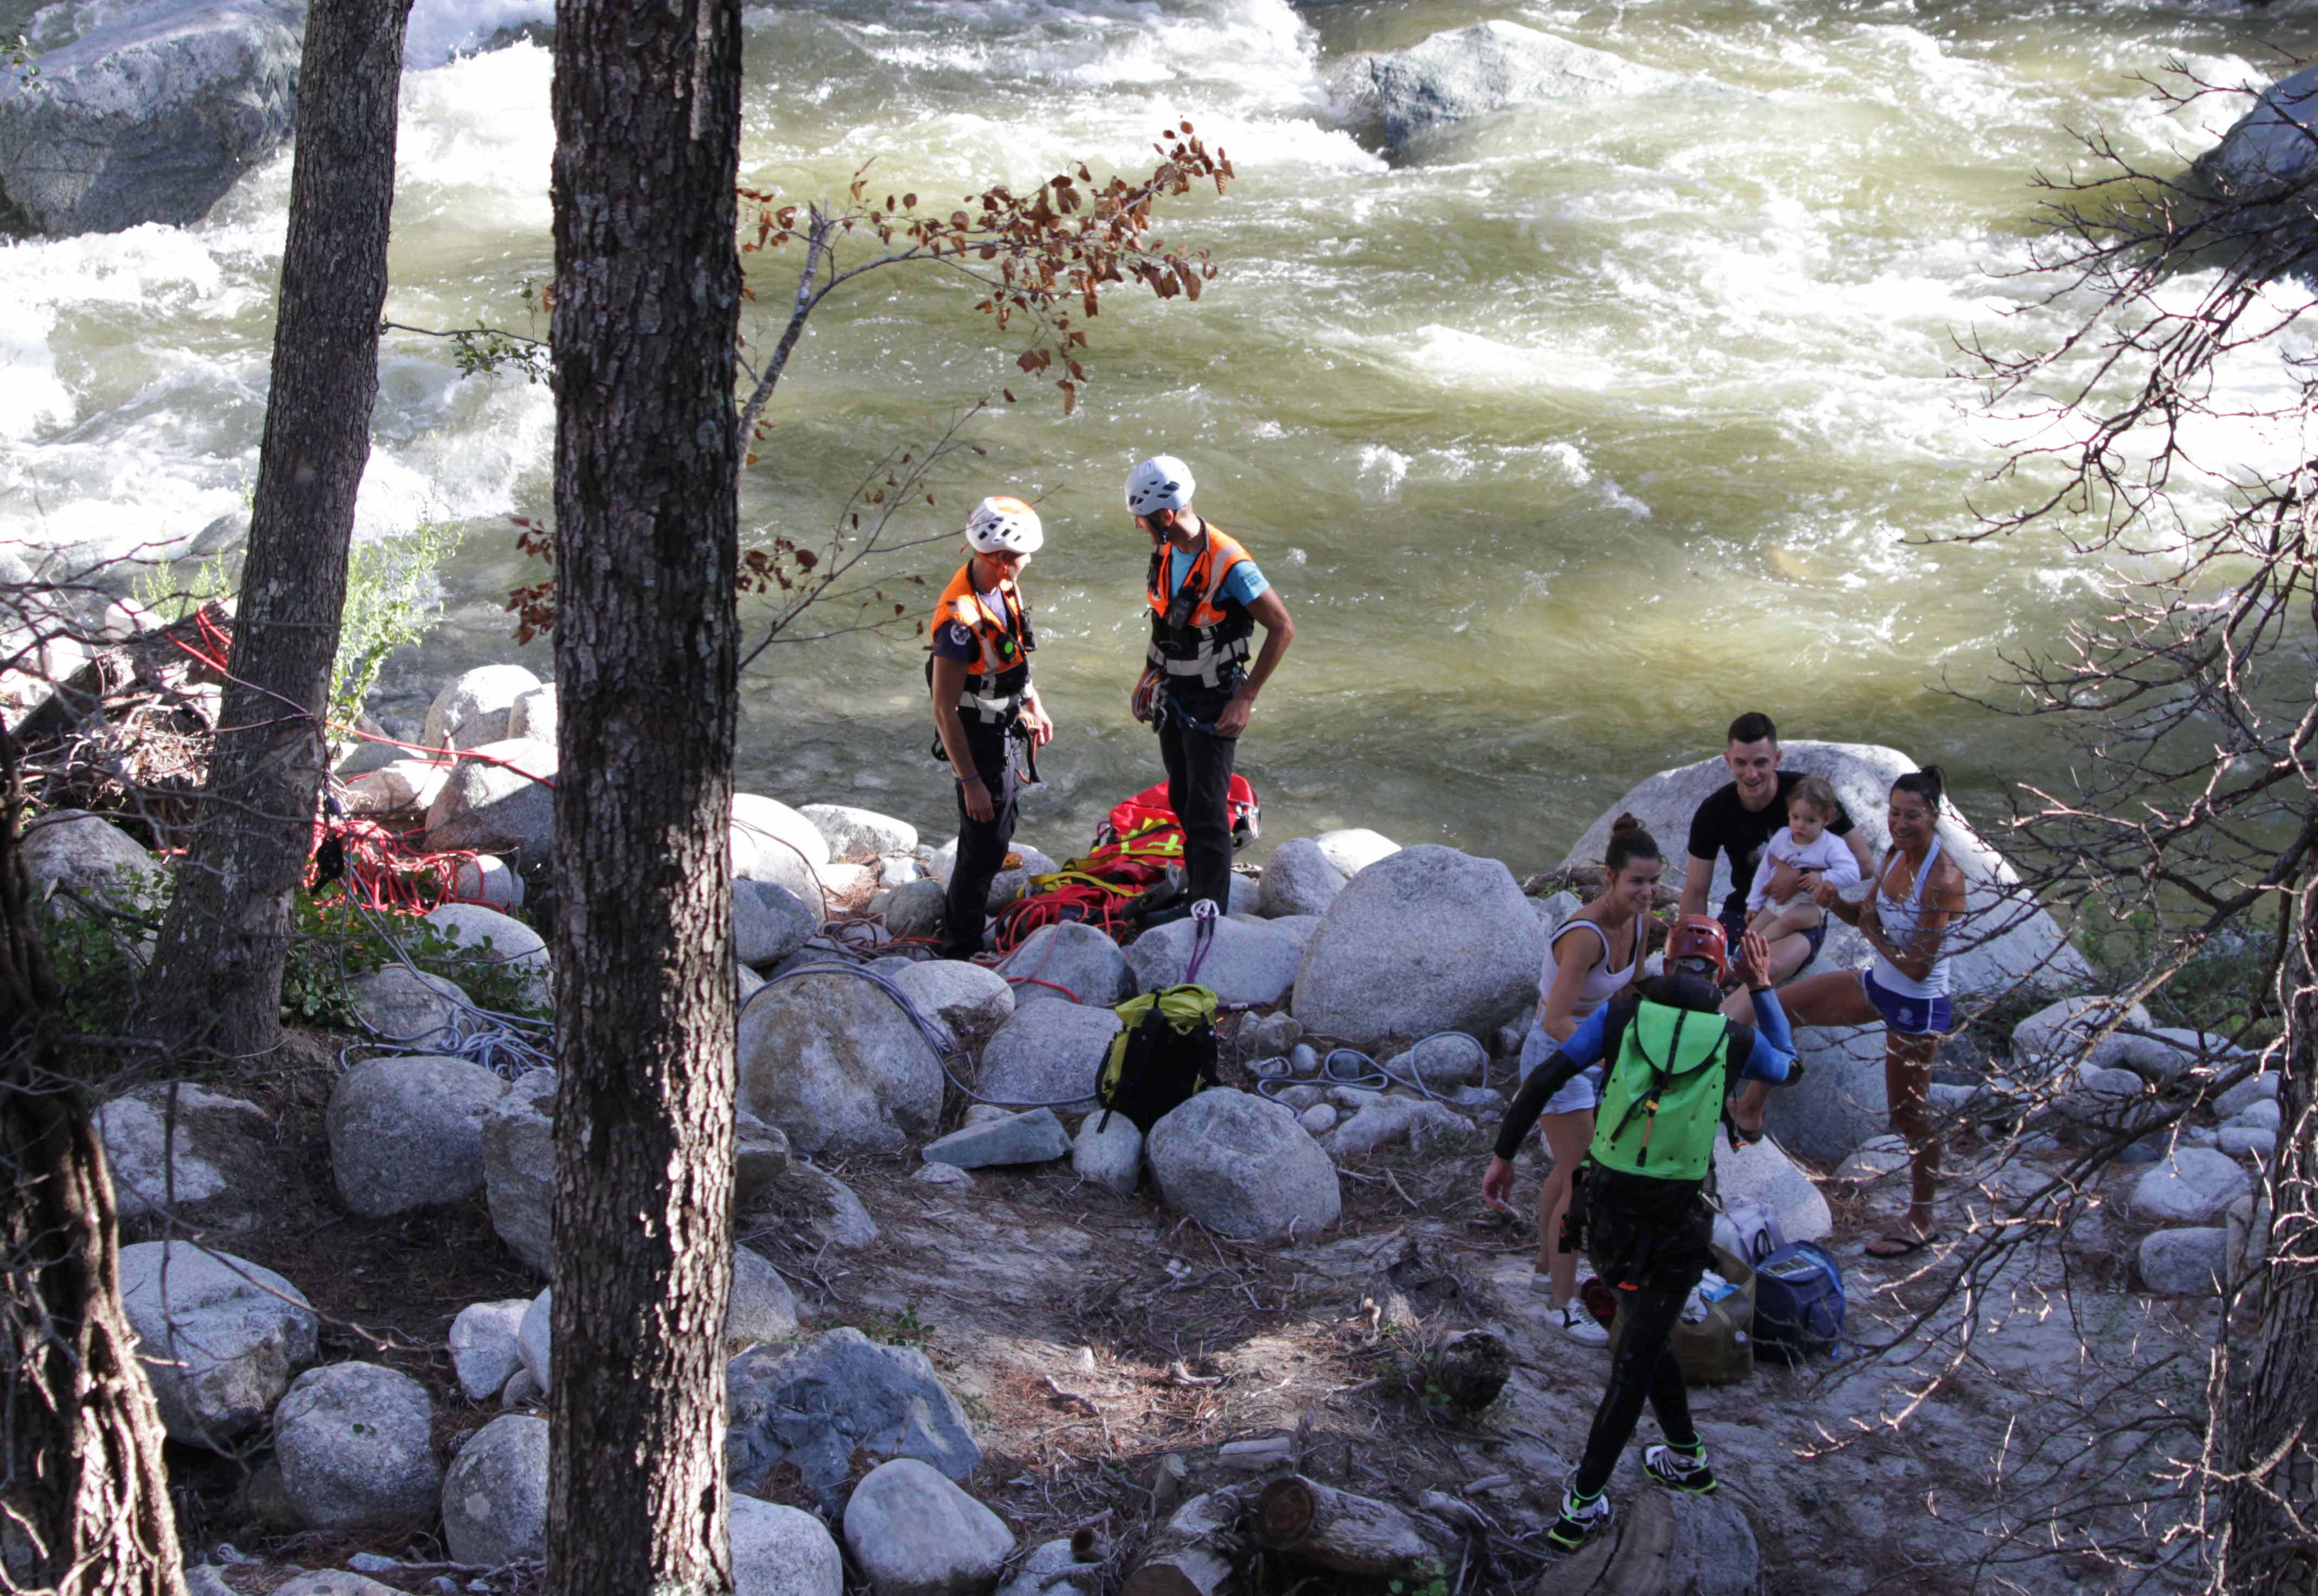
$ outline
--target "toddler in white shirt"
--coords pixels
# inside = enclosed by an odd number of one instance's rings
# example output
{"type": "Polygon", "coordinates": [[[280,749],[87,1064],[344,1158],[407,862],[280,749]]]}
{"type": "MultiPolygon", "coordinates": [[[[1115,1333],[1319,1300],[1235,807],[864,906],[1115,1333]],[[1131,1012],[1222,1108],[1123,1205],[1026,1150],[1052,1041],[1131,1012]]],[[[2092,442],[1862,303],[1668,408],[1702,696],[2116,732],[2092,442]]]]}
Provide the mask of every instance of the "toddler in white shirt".
{"type": "Polygon", "coordinates": [[[1781,937],[1810,930],[1821,922],[1824,912],[1809,899],[1807,873],[1817,872],[1837,888],[1856,883],[1863,879],[1856,861],[1846,845],[1826,829],[1839,811],[1837,795],[1826,779],[1809,776],[1794,786],[1788,800],[1789,826],[1776,832],[1765,845],[1747,897],[1748,929],[1774,942],[1781,937]],[[1783,865],[1790,874],[1778,882],[1781,891],[1774,900],[1772,887],[1783,865]]]}

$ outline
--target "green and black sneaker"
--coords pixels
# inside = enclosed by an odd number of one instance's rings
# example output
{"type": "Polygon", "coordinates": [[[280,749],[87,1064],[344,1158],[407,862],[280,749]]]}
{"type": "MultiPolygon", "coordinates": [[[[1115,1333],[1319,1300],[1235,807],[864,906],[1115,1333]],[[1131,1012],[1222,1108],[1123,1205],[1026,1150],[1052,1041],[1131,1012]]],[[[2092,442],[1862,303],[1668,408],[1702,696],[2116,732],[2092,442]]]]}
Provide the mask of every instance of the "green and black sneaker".
{"type": "Polygon", "coordinates": [[[1714,1493],[1719,1482],[1706,1463],[1703,1441],[1694,1441],[1685,1448],[1666,1443],[1649,1447],[1644,1453],[1643,1469],[1654,1481],[1669,1489],[1701,1495],[1714,1493]]]}
{"type": "Polygon", "coordinates": [[[1571,1486],[1567,1488],[1559,1516],[1545,1534],[1548,1543],[1563,1552],[1571,1552],[1579,1548],[1591,1535],[1611,1524],[1614,1512],[1604,1493],[1584,1498],[1571,1486]]]}

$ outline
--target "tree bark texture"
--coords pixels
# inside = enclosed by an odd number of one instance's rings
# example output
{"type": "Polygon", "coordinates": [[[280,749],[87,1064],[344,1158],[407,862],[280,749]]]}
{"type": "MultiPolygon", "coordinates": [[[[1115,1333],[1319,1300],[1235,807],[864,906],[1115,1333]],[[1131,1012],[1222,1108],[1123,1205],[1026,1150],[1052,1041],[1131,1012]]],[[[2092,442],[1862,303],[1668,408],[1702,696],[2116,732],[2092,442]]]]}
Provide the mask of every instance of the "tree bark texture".
{"type": "Polygon", "coordinates": [[[7,802],[0,821],[0,1319],[4,1322],[6,1372],[0,1395],[0,1514],[22,1534],[31,1558],[23,1578],[0,1578],[5,1588],[67,1596],[184,1596],[184,1574],[163,1458],[164,1433],[120,1298],[117,1270],[119,1243],[112,1184],[80,1085],[63,1073],[58,1044],[60,991],[40,948],[38,904],[20,850],[22,814],[13,740],[0,731],[7,802]]]}
{"type": "Polygon", "coordinates": [[[369,453],[394,176],[399,87],[409,0],[313,0],[304,38],[292,189],[266,419],[227,682],[197,835],[179,870],[174,905],[157,952],[148,1032],[241,1056],[274,1045],[292,899],[305,874],[328,749],[323,713],[340,630],[355,499],[369,453]]]}
{"type": "Polygon", "coordinates": [[[2278,1098],[2280,1127],[2269,1183],[2271,1222],[2260,1300],[2260,1316],[2243,1390],[2231,1395],[2224,1454],[2227,1529],[2215,1580],[2223,1588],[2249,1596],[2310,1596],[2318,1590],[2318,875],[2298,883],[2293,937],[2281,976],[2287,1029],[2278,1098]]]}
{"type": "Polygon", "coordinates": [[[735,357],[741,279],[736,238],[741,29],[738,0],[679,0],[659,5],[562,0],[555,39],[553,198],[557,283],[552,337],[558,417],[555,489],[561,773],[556,792],[558,1089],[551,1470],[546,1586],[549,1596],[728,1591],[723,1330],[730,1277],[735,1054],[730,833],[738,656],[735,357]]]}

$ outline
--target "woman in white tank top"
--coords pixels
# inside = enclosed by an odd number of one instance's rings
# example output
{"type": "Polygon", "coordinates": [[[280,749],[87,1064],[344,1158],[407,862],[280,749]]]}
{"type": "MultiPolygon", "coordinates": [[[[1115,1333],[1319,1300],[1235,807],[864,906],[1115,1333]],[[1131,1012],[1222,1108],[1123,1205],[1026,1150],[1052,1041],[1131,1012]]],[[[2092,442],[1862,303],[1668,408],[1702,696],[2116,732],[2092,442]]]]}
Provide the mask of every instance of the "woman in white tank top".
{"type": "MultiPolygon", "coordinates": [[[[1523,1048],[1521,1066],[1524,1079],[1576,1031],[1582,1021],[1635,980],[1647,945],[1648,915],[1663,865],[1658,844],[1631,815],[1621,814],[1613,825],[1605,861],[1606,891],[1557,928],[1541,963],[1539,1012],[1523,1048]]],[[[1547,1102],[1541,1119],[1553,1165],[1539,1193],[1540,1252],[1533,1286],[1546,1292],[1566,1333],[1586,1345],[1606,1345],[1608,1335],[1576,1297],[1577,1255],[1559,1249],[1560,1223],[1569,1199],[1571,1177],[1592,1139],[1603,1072],[1598,1064],[1578,1075],[1547,1102]]]]}
{"type": "Polygon", "coordinates": [[[1887,818],[1892,843],[1866,899],[1854,906],[1824,882],[1811,890],[1814,901],[1860,930],[1877,956],[1872,970],[1829,971],[1797,982],[1781,991],[1782,1006],[1793,1026],[1884,1026],[1886,1033],[1886,1086],[1891,1126],[1910,1148],[1911,1201],[1903,1224],[1867,1243],[1870,1257],[1903,1258],[1940,1239],[1935,1209],[1939,1148],[1927,1103],[1930,1069],[1943,1035],[1950,1027],[1948,935],[1965,908],[1964,874],[1942,847],[1936,830],[1945,782],[1936,765],[1901,776],[1892,785],[1887,818]]]}

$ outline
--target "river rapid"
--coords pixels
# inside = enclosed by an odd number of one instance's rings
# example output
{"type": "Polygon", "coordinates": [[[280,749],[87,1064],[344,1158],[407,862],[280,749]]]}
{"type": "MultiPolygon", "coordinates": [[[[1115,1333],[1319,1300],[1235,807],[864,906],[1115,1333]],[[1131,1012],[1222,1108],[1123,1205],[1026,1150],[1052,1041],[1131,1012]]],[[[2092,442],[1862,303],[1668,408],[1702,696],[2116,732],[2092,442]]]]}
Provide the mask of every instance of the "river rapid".
{"type": "MultiPolygon", "coordinates": [[[[1172,202],[1159,232],[1222,267],[1198,305],[1118,293],[1092,327],[1092,381],[1074,415],[1019,371],[963,286],[908,271],[864,278],[822,308],[792,364],[742,496],[748,541],[824,539],[852,488],[889,451],[921,450],[984,395],[1012,388],[899,536],[944,538],[985,490],[1038,497],[1048,538],[1029,577],[1044,695],[1061,726],[1021,834],[1058,855],[1078,850],[1109,803],[1157,777],[1156,747],[1126,711],[1141,650],[1143,545],[1119,503],[1124,471],[1160,449],[1192,462],[1203,510],[1247,543],[1294,612],[1298,636],[1242,749],[1276,837],[1353,823],[1543,866],[1638,776],[1712,751],[1733,713],[1765,708],[1790,735],[1888,743],[1950,766],[1969,812],[1991,819],[2009,783],[2060,779],[2065,751],[2044,731],[1975,708],[2008,652],[2050,645],[2094,600],[2096,569],[2049,533],[1974,547],[1938,544],[2010,491],[1987,483],[2016,425],[1975,410],[1956,340],[2032,347],[2066,325],[2027,265],[2040,170],[2064,167],[2095,126],[2136,159],[2178,167],[2245,108],[2241,97],[2168,112],[2135,77],[2179,60],[2215,83],[2267,82],[2276,46],[2312,52],[2311,11],[2042,0],[1817,4],[1707,0],[1518,5],[1397,0],[1295,7],[1281,0],[824,0],[749,10],[744,181],[802,197],[840,194],[856,169],[948,202],[993,180],[1029,185],[1072,163],[1131,172],[1161,129],[1188,119],[1238,167],[1230,193],[1172,202]],[[1390,158],[1332,85],[1352,57],[1499,16],[1694,79],[1672,92],[1499,113],[1390,158]]],[[[285,151],[192,228],[0,246],[0,542],[112,552],[185,537],[244,504],[256,468],[290,168],[285,151]]],[[[549,52],[521,31],[547,13],[526,0],[419,4],[405,83],[389,317],[424,326],[526,323],[521,285],[551,277],[549,52]]],[[[390,669],[378,706],[405,730],[454,669],[511,657],[550,673],[548,647],[515,648],[502,596],[532,578],[506,518],[551,511],[552,405],[518,374],[462,377],[442,345],[390,336],[359,535],[389,537],[425,518],[463,524],[438,630],[390,669]]],[[[919,640],[905,632],[772,647],[746,681],[739,763],[750,790],[891,810],[947,836],[948,780],[931,759],[919,640]]],[[[948,540],[887,558],[880,584],[916,615],[957,564],[948,540]]],[[[2287,390],[2275,354],[2258,351],[2226,374],[2256,401],[2287,390]]],[[[761,305],[786,302],[795,265],[750,257],[761,305]]],[[[2278,439],[2207,440],[2251,461],[2278,439]]]]}

